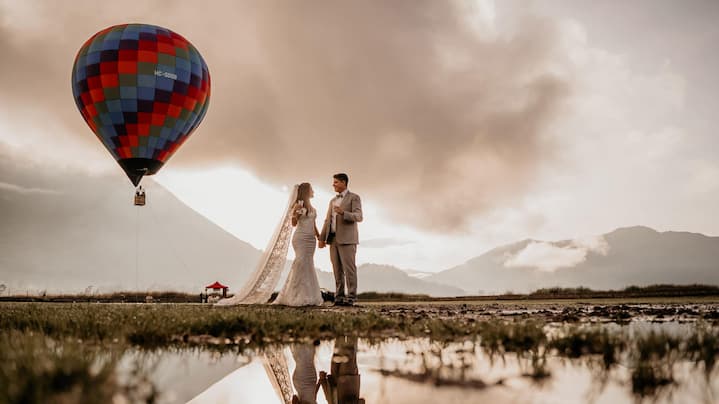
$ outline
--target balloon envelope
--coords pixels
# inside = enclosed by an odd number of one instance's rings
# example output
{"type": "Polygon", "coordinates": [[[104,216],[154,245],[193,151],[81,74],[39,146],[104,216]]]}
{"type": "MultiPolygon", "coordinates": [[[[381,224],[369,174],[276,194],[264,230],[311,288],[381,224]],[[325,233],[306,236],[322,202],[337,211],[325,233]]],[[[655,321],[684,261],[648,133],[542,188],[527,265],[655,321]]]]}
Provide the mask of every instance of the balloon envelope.
{"type": "Polygon", "coordinates": [[[136,187],[143,176],[155,174],[198,126],[206,114],[210,96],[210,77],[207,65],[196,48],[183,37],[165,28],[144,24],[127,24],[109,27],[93,35],[79,50],[72,71],[72,89],[76,104],[86,122],[127,174],[136,187]]]}

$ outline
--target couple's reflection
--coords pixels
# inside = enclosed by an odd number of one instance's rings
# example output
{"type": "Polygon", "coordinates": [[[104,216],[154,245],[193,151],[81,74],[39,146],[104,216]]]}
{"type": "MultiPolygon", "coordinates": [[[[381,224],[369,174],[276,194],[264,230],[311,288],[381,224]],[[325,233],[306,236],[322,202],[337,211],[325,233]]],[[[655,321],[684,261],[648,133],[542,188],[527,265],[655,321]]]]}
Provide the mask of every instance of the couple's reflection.
{"type": "Polygon", "coordinates": [[[330,366],[330,374],[326,374],[324,371],[320,372],[320,378],[319,383],[329,404],[364,404],[364,399],[360,398],[360,377],[357,362],[357,337],[340,337],[336,339],[330,366]]]}
{"type": "Polygon", "coordinates": [[[357,337],[341,337],[336,339],[330,366],[330,373],[323,371],[317,372],[315,365],[316,346],[309,344],[295,345],[290,348],[296,365],[290,381],[288,366],[283,351],[279,349],[270,349],[265,352],[265,368],[275,390],[285,404],[316,404],[318,391],[322,389],[326,401],[330,404],[364,404],[364,399],[360,399],[360,377],[357,364],[357,337]]]}
{"type": "Polygon", "coordinates": [[[292,398],[292,404],[313,404],[317,402],[316,397],[319,385],[318,382],[318,375],[314,364],[316,347],[310,344],[296,345],[291,347],[292,354],[296,365],[292,377],[295,393],[292,398]]]}

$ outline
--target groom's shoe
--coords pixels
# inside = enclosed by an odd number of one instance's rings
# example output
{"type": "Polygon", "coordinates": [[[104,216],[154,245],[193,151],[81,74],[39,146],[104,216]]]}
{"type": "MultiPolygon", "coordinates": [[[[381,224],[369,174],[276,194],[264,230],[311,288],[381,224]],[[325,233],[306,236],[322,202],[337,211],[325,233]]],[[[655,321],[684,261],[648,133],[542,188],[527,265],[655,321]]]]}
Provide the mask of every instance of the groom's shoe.
{"type": "Polygon", "coordinates": [[[343,299],[338,301],[337,301],[333,304],[336,306],[342,306],[347,307],[354,306],[354,301],[347,299],[343,299]]]}

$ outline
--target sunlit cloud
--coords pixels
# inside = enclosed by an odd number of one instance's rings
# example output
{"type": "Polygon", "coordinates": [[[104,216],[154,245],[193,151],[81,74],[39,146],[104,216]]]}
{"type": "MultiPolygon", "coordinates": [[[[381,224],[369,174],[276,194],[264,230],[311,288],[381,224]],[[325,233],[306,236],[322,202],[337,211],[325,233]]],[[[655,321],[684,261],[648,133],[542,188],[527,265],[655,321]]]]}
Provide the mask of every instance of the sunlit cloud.
{"type": "Polygon", "coordinates": [[[526,267],[535,269],[544,272],[553,272],[562,268],[571,268],[585,261],[588,253],[592,252],[603,255],[607,254],[609,250],[609,245],[603,237],[589,237],[571,241],[565,245],[554,243],[534,241],[530,242],[527,246],[515,254],[509,256],[503,264],[507,267],[526,267]]]}

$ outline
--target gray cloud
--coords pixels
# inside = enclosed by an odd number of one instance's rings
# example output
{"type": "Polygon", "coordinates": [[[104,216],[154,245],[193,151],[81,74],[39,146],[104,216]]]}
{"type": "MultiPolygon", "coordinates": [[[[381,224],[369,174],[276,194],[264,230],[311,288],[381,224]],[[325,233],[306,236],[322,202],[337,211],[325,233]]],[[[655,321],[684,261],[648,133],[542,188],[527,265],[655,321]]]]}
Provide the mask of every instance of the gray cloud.
{"type": "Polygon", "coordinates": [[[15,184],[0,181],[0,190],[3,190],[23,194],[60,194],[60,191],[49,189],[30,187],[25,187],[15,184]]]}
{"type": "Polygon", "coordinates": [[[514,30],[492,34],[491,22],[476,20],[483,30],[469,24],[468,2],[398,1],[213,2],[199,9],[189,2],[132,2],[120,5],[89,2],[73,2],[73,7],[49,2],[36,2],[24,18],[21,5],[4,10],[0,28],[0,50],[4,60],[0,66],[1,104],[38,118],[32,123],[50,129],[59,127],[95,142],[73,105],[69,85],[70,68],[76,51],[88,36],[110,24],[133,21],[150,22],[179,31],[195,44],[207,60],[213,79],[213,96],[206,121],[170,164],[214,164],[220,161],[235,161],[269,182],[290,183],[305,179],[328,185],[334,172],[348,172],[353,190],[382,204],[392,220],[439,232],[462,231],[472,219],[524,193],[544,161],[552,159],[554,146],[545,134],[570,90],[570,79],[556,75],[556,64],[561,62],[557,28],[552,21],[528,15],[521,17],[514,30]],[[27,17],[27,24],[17,22],[27,17]]]}

